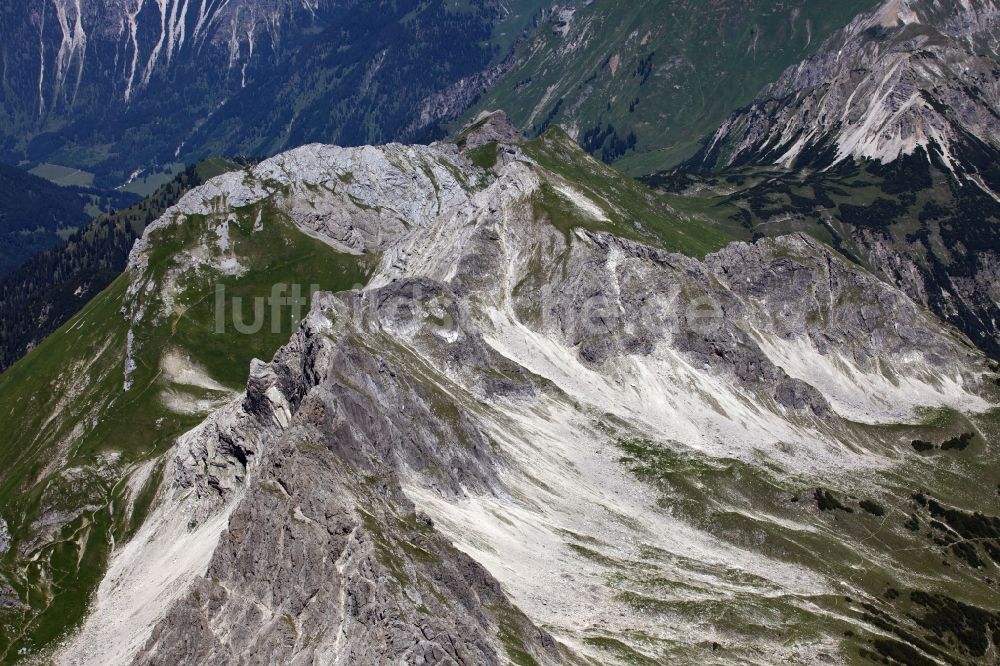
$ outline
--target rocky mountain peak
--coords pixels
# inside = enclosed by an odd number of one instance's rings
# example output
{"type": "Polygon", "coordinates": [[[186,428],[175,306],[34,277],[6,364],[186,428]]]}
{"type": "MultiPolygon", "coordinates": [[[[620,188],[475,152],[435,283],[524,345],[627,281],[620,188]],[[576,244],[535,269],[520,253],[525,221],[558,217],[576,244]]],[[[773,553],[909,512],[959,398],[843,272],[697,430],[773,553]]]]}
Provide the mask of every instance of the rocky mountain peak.
{"type": "MultiPolygon", "coordinates": [[[[156,332],[182,327],[215,279],[247,290],[256,253],[309,239],[326,264],[369,257],[365,284],[318,295],[307,315],[269,361],[253,360],[242,390],[226,395],[166,450],[155,507],[126,547],[114,552],[83,626],[55,654],[59,663],[234,663],[262,656],[275,664],[341,658],[352,663],[572,663],[575,658],[622,664],[645,650],[695,660],[705,647],[684,639],[703,612],[724,603],[736,614],[708,634],[737,658],[767,652],[794,661],[799,652],[778,634],[746,637],[744,627],[776,604],[799,617],[852,616],[831,601],[843,598],[843,576],[860,556],[890,577],[905,576],[905,564],[875,545],[841,566],[809,553],[855,552],[854,529],[830,530],[827,515],[791,494],[819,486],[852,489],[855,478],[866,478],[865,494],[905,503],[885,478],[913,474],[913,451],[895,430],[921,407],[972,413],[989,407],[982,358],[906,296],[804,235],[735,244],[700,222],[668,217],[654,195],[589,157],[563,133],[553,129],[490,165],[476,163],[483,142],[512,138],[500,114],[490,114],[467,134],[475,146],[302,147],[194,189],[146,233],[130,261],[125,313],[136,375],[129,393],[174,396],[185,388],[158,355],[156,332]],[[648,607],[650,594],[685,618],[676,628],[648,607]],[[750,551],[746,544],[765,528],[781,537],[777,547],[750,551]],[[824,546],[788,552],[787,538],[816,533],[824,546]],[[721,506],[726,530],[699,512],[721,506]],[[728,492],[710,503],[703,493],[721,483],[728,492]],[[767,502],[768,512],[745,513],[751,502],[767,502]],[[774,590],[791,590],[790,600],[774,601],[774,590]]],[[[834,652],[843,638],[839,629],[810,637],[810,651],[834,652]]],[[[218,338],[183,350],[207,368],[218,338]]],[[[923,542],[899,528],[906,545],[923,542]]]]}
{"type": "MultiPolygon", "coordinates": [[[[609,116],[612,97],[657,132],[649,90],[673,91],[689,55],[742,34],[730,55],[763,57],[769,43],[813,49],[832,29],[813,22],[819,3],[723,1],[700,13],[658,0],[665,21],[649,26],[644,5],[584,2],[555,8],[540,35],[585,66],[562,92],[550,78],[522,137],[504,111],[483,111],[450,142],[341,146],[311,142],[258,161],[234,163],[163,203],[132,248],[125,272],[0,379],[0,660],[109,665],[291,664],[424,665],[983,663],[1000,662],[999,365],[987,358],[981,340],[996,335],[996,154],[996,6],[985,0],[890,0],[852,22],[732,118],[702,153],[703,166],[750,164],[720,175],[668,174],[659,192],[590,156],[616,158],[638,139],[618,136],[609,116]],[[598,126],[563,129],[556,121],[586,96],[598,96],[598,126]],[[946,324],[942,300],[992,324],[958,329],[946,324]],[[681,55],[665,57],[670,25],[691,41],[681,55]],[[642,28],[604,20],[605,12],[625,7],[642,28]],[[582,57],[602,40],[616,42],[605,58],[582,57]],[[600,77],[633,92],[599,96],[600,77]]],[[[368,131],[388,100],[434,124],[495,75],[481,70],[497,53],[487,40],[499,16],[538,6],[524,2],[241,0],[202,3],[206,25],[191,31],[195,0],[146,0],[133,7],[174,63],[216,22],[223,35],[251,4],[264,14],[261,31],[230,36],[263,59],[264,36],[311,35],[318,51],[274,77],[312,92],[334,70],[345,89],[369,88],[380,106],[366,110],[342,95],[314,96],[283,128],[331,117],[330,98],[358,113],[357,132],[368,131]],[[443,24],[478,46],[474,72],[451,71],[422,106],[403,94],[408,65],[434,74],[410,38],[451,60],[450,43],[432,30],[443,24]],[[352,26],[376,28],[340,49],[352,26]]],[[[56,0],[66,30],[89,0],[56,0]]],[[[241,100],[278,99],[250,86],[241,100]]]]}
{"type": "Polygon", "coordinates": [[[933,2],[926,0],[888,0],[859,18],[830,37],[815,56],[786,70],[779,80],[763,89],[752,105],[735,113],[717,131],[694,161],[703,165],[720,166],[761,163],[787,166],[829,166],[850,158],[888,163],[921,149],[950,170],[994,193],[998,186],[982,163],[981,152],[1000,149],[1000,82],[997,78],[997,29],[1000,11],[992,0],[933,2]]]}
{"type": "Polygon", "coordinates": [[[524,134],[514,126],[504,111],[498,111],[483,111],[458,134],[457,143],[463,149],[470,150],[480,147],[492,142],[509,145],[516,145],[524,142],[524,134]]]}

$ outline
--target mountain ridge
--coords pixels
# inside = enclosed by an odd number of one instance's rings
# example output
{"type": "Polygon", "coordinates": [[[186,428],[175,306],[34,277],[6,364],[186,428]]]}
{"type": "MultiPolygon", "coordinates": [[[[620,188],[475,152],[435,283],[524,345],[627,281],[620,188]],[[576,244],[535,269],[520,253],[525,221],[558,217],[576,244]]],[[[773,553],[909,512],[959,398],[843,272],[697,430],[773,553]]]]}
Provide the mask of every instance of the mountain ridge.
{"type": "Polygon", "coordinates": [[[554,129],[525,143],[341,148],[312,144],[212,180],[189,193],[146,231],[130,257],[129,270],[83,312],[0,378],[0,408],[24,425],[8,469],[48,469],[48,474],[4,474],[0,489],[21,499],[24,519],[5,508],[13,543],[2,564],[17,599],[62,598],[47,576],[95,557],[93,604],[79,608],[80,630],[49,646],[58,664],[93,655],[137,663],[231,661],[262,655],[280,661],[349,655],[361,661],[474,658],[522,663],[708,659],[808,663],[870,652],[992,657],[992,531],[981,542],[941,541],[903,523],[955,525],[995,501],[996,371],[956,333],[901,293],[804,234],[739,243],[739,227],[704,221],[586,155],[565,133],[554,129]],[[271,334],[268,307],[258,334],[215,333],[214,284],[244,298],[265,296],[275,283],[312,282],[325,265],[331,279],[301,323],[271,334]],[[947,649],[932,646],[934,604],[955,602],[986,623],[947,649]],[[948,578],[912,580],[909,571],[938,576],[926,549],[949,561],[948,578]],[[187,557],[162,568],[163,541],[176,537],[187,557]],[[98,472],[108,479],[83,496],[76,479],[98,472]],[[136,580],[170,592],[151,605],[136,580]],[[968,443],[964,448],[937,446],[952,436],[968,443]],[[49,394],[26,412],[22,400],[49,394]]]}
{"type": "MultiPolygon", "coordinates": [[[[233,147],[270,158],[192,168],[132,210],[106,217],[36,264],[83,307],[17,307],[55,329],[0,375],[0,661],[63,664],[345,663],[454,664],[967,664],[1000,662],[1000,261],[998,8],[994,0],[861,0],[820,5],[792,0],[585,2],[546,8],[539,2],[280,0],[227,2],[56,0],[23,13],[0,7],[0,35],[13,25],[41,44],[39,99],[52,124],[25,144],[0,147],[85,160],[107,179],[129,173],[118,154],[153,130],[134,119],[166,104],[174,113],[147,153],[162,164],[181,128],[191,154],[233,147]],[[92,101],[93,63],[113,62],[106,133],[116,141],[90,154],[89,116],[59,117],[92,101]],[[707,134],[699,152],[678,167],[636,180],[622,173],[670,166],[707,134]],[[470,103],[469,121],[448,140],[428,142],[470,103]],[[86,23],[112,6],[120,21],[86,23]],[[213,68],[185,56],[225,55],[213,68]],[[205,91],[192,106],[169,102],[205,91]]],[[[0,127],[21,138],[36,112],[11,105],[0,127]]],[[[38,294],[32,271],[0,284],[0,294],[38,294]]],[[[8,77],[9,44],[3,43],[3,95],[36,79],[8,77]]]]}

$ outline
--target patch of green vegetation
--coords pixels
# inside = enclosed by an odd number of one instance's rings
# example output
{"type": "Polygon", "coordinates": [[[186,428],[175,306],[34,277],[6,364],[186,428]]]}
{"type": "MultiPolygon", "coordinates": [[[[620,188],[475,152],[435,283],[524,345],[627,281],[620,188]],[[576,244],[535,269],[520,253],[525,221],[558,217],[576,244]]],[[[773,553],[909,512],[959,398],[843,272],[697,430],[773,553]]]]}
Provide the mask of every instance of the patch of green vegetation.
{"type": "Polygon", "coordinates": [[[916,650],[908,645],[892,639],[879,638],[872,641],[879,655],[890,661],[886,663],[894,663],[905,664],[908,666],[936,666],[936,662],[924,656],[916,650]]]}
{"type": "MultiPolygon", "coordinates": [[[[995,506],[999,479],[992,454],[987,449],[948,459],[911,456],[885,473],[866,475],[865,487],[878,488],[877,500],[854,497],[849,489],[820,488],[770,467],[764,459],[754,464],[715,458],[683,447],[623,435],[630,428],[605,426],[601,428],[623,453],[621,461],[635,476],[657,487],[664,511],[730,544],[782,562],[807,569],[831,581],[845,581],[855,598],[881,598],[882,615],[874,616],[880,630],[916,653],[948,663],[969,661],[954,641],[937,648],[934,635],[910,619],[916,613],[904,593],[885,598],[886,587],[903,591],[913,575],[934,577],[938,592],[967,605],[992,612],[996,604],[996,572],[1000,564],[1000,544],[994,539],[1000,520],[969,508],[995,506]],[[936,488],[966,508],[947,505],[925,493],[917,500],[910,498],[913,486],[936,488]],[[815,511],[805,497],[812,499],[825,510],[815,511]],[[902,520],[882,520],[898,512],[902,520]],[[967,478],[984,481],[971,487],[967,478]],[[812,486],[807,496],[800,489],[812,486]]],[[[679,561],[676,555],[641,549],[638,563],[617,570],[607,578],[622,601],[643,612],[672,617],[713,617],[713,624],[738,636],[756,622],[782,628],[773,638],[788,641],[792,626],[799,636],[838,638],[844,659],[861,649],[879,655],[871,640],[886,637],[876,632],[858,632],[852,625],[835,626],[828,613],[854,615],[853,603],[836,594],[811,598],[807,606],[783,597],[736,594],[723,600],[697,597],[672,578],[656,571],[663,564],[699,572],[699,563],[679,561]]],[[[928,440],[941,431],[954,432],[969,421],[959,413],[935,413],[931,427],[923,424],[859,428],[857,435],[874,449],[905,456],[898,444],[917,435],[928,440]]],[[[979,432],[994,432],[982,415],[970,418],[979,432]]],[[[739,580],[739,585],[768,587],[768,580],[739,580]]],[[[678,658],[688,657],[690,652],[677,647],[678,658]]]]}
{"type": "Polygon", "coordinates": [[[121,189],[138,195],[144,197],[154,192],[160,187],[170,182],[179,173],[186,167],[183,163],[173,163],[145,171],[138,177],[123,185],[121,189]]]}
{"type": "Polygon", "coordinates": [[[29,170],[31,174],[35,175],[61,186],[70,186],[89,187],[93,185],[95,176],[93,173],[77,168],[55,164],[43,163],[29,170]]]}
{"type": "Polygon", "coordinates": [[[588,155],[560,128],[552,128],[543,135],[523,146],[525,153],[545,169],[563,178],[601,210],[604,219],[596,219],[592,213],[582,211],[550,182],[544,186],[533,202],[537,212],[563,231],[579,228],[608,232],[676,252],[700,258],[723,247],[736,238],[732,232],[734,224],[703,219],[683,213],[671,207],[662,196],[642,184],[599,162],[588,155]]]}
{"type": "Polygon", "coordinates": [[[489,170],[494,168],[498,162],[500,151],[499,145],[495,142],[491,142],[471,150],[466,153],[473,164],[482,169],[489,170]]]}
{"type": "Polygon", "coordinates": [[[65,527],[61,533],[63,538],[44,550],[48,571],[42,572],[40,562],[34,572],[29,565],[27,575],[45,576],[51,582],[47,592],[51,595],[47,600],[30,599],[44,603],[37,615],[26,617],[27,622],[18,628],[20,634],[5,651],[5,659],[22,648],[48,644],[62,635],[70,618],[69,626],[74,626],[84,614],[90,602],[91,594],[101,579],[111,550],[109,537],[111,517],[108,511],[101,511],[91,515],[84,515],[65,527]]]}
{"type": "Polygon", "coordinates": [[[430,552],[410,541],[406,540],[402,540],[398,543],[401,547],[412,559],[426,563],[437,563],[441,562],[441,558],[436,554],[430,552]]]}
{"type": "Polygon", "coordinates": [[[976,434],[968,432],[944,441],[940,446],[941,450],[956,450],[963,451],[971,444],[976,434]]]}
{"type": "Polygon", "coordinates": [[[676,610],[677,604],[668,602],[631,591],[627,591],[616,595],[616,599],[635,609],[647,614],[651,613],[664,614],[676,610]]]}
{"type": "Polygon", "coordinates": [[[398,544],[388,537],[382,528],[378,518],[361,509],[360,513],[363,525],[374,542],[379,562],[387,569],[400,586],[406,588],[412,584],[412,580],[407,571],[404,563],[397,551],[398,544]]]}
{"type": "Polygon", "coordinates": [[[926,505],[931,516],[945,520],[950,528],[966,539],[1000,539],[1000,517],[991,516],[978,512],[970,512],[955,508],[943,506],[935,499],[927,498],[926,505]]]}
{"type": "Polygon", "coordinates": [[[841,511],[853,514],[854,510],[840,502],[830,491],[822,488],[817,488],[814,494],[814,498],[820,511],[841,511]]]}
{"type": "Polygon", "coordinates": [[[952,598],[944,594],[913,589],[906,597],[898,594],[889,597],[892,604],[899,610],[905,611],[896,619],[887,608],[879,608],[872,604],[864,604],[864,620],[901,640],[878,638],[872,644],[880,654],[905,664],[945,663],[958,665],[968,663],[970,658],[978,664],[993,651],[1000,635],[1000,614],[952,598]]]}
{"type": "Polygon", "coordinates": [[[216,157],[209,157],[195,164],[194,169],[199,178],[200,182],[205,182],[215,177],[238,169],[239,165],[235,162],[228,159],[216,157]]]}
{"type": "Polygon", "coordinates": [[[966,432],[944,440],[940,445],[936,445],[931,442],[920,439],[916,439],[911,442],[911,446],[918,452],[922,453],[935,450],[948,451],[963,451],[969,447],[975,439],[976,435],[972,432],[966,432]]]}
{"type": "Polygon", "coordinates": [[[605,636],[589,636],[583,639],[586,644],[597,648],[614,656],[615,659],[637,666],[658,666],[660,662],[643,654],[632,648],[623,642],[617,639],[605,636]]]}
{"type": "Polygon", "coordinates": [[[486,115],[463,128],[457,135],[454,140],[456,144],[461,148],[465,147],[467,139],[473,134],[485,126],[490,119],[490,116],[486,115]]]}
{"type": "Polygon", "coordinates": [[[162,481],[165,462],[161,461],[155,464],[154,468],[134,499],[132,511],[127,518],[127,524],[124,529],[120,529],[114,538],[117,543],[123,543],[132,538],[141,526],[150,512],[158,490],[162,481]]]}
{"type": "Polygon", "coordinates": [[[621,568],[623,564],[613,559],[606,556],[595,550],[579,544],[573,543],[565,544],[569,549],[591,561],[609,568],[621,568]]]}
{"type": "MultiPolygon", "coordinates": [[[[297,314],[303,317],[307,309],[304,305],[314,287],[323,291],[342,291],[367,282],[370,270],[370,258],[339,254],[325,244],[298,231],[282,213],[265,203],[235,211],[236,220],[228,225],[229,240],[244,270],[238,276],[228,276],[207,270],[201,279],[190,282],[176,299],[175,314],[171,316],[170,343],[183,349],[215,379],[230,387],[241,388],[245,383],[252,358],[269,360],[275,351],[287,341],[297,324],[292,306],[275,307],[273,299],[304,299],[297,314]],[[259,331],[250,335],[240,334],[236,327],[237,320],[248,326],[257,319],[259,331]],[[220,286],[224,288],[223,332],[219,333],[218,304],[220,286]],[[255,229],[258,213],[263,221],[262,228],[255,229]]],[[[214,240],[213,221],[196,216],[186,221],[182,230],[170,226],[152,239],[151,270],[161,278],[180,262],[185,247],[214,240]]]]}
{"type": "Polygon", "coordinates": [[[537,660],[528,652],[521,634],[520,628],[514,616],[515,611],[511,611],[507,609],[500,609],[496,612],[499,622],[498,635],[511,662],[517,666],[539,666],[537,660]]]}
{"type": "Polygon", "coordinates": [[[884,507],[872,500],[866,500],[861,501],[859,504],[861,508],[870,514],[879,517],[884,516],[886,512],[884,507]]]}

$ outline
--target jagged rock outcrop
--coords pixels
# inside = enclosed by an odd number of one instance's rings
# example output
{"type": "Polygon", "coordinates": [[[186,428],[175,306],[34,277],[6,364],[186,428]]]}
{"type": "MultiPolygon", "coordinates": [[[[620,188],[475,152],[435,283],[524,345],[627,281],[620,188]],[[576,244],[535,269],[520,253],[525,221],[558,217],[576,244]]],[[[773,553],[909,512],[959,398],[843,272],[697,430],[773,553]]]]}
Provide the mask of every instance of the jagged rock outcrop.
{"type": "MultiPolygon", "coordinates": [[[[501,492],[498,470],[507,464],[468,417],[451,406],[445,389],[424,382],[388,357],[373,354],[370,347],[383,332],[381,322],[396,324],[414,297],[433,303],[445,295],[435,285],[399,282],[370,293],[328,297],[270,364],[254,363],[245,396],[220,411],[181,441],[164,493],[164,503],[133,543],[155,552],[172,533],[185,550],[209,542],[201,551],[204,576],[193,570],[157,572],[150,581],[143,559],[156,553],[120,556],[90,622],[63,658],[67,663],[126,660],[136,663],[234,663],[246,659],[285,663],[314,659],[352,663],[505,663],[506,650],[513,644],[542,663],[563,663],[560,648],[511,606],[497,582],[483,568],[458,551],[419,516],[399,485],[402,474],[415,474],[444,495],[458,498],[470,492],[501,492]],[[352,323],[362,325],[367,341],[346,335],[352,323]],[[149,601],[149,588],[163,590],[163,597],[149,601]]],[[[502,390],[532,392],[531,380],[473,336],[446,350],[457,359],[510,377],[502,390]]],[[[464,318],[454,310],[447,315],[460,331],[464,318]]],[[[498,387],[491,383],[483,395],[497,395],[498,387]]]]}
{"type": "Polygon", "coordinates": [[[472,150],[490,143],[496,143],[510,145],[516,145],[524,142],[524,136],[521,131],[514,127],[504,111],[485,111],[479,114],[470,126],[463,131],[458,138],[457,143],[463,149],[472,150]]]}
{"type": "MultiPolygon", "coordinates": [[[[235,489],[241,492],[207,570],[157,624],[134,664],[234,663],[247,659],[281,663],[312,661],[359,664],[401,663],[500,664],[507,662],[496,632],[505,632],[542,664],[563,661],[550,636],[536,629],[510,605],[498,583],[480,566],[457,550],[418,515],[399,485],[400,468],[413,470],[449,497],[499,488],[495,466],[502,464],[480,432],[459,412],[450,413],[433,387],[422,384],[389,358],[373,356],[364,344],[329,337],[333,324],[317,313],[270,365],[257,367],[242,406],[243,414],[266,414],[267,426],[284,428],[280,436],[261,449],[244,448],[231,434],[202,439],[206,444],[223,443],[193,467],[203,473],[233,465],[253,475],[234,488],[209,475],[194,480],[196,487],[226,499],[235,489]]],[[[410,294],[407,284],[395,284],[368,296],[378,315],[397,294],[410,294]]],[[[327,301],[324,310],[335,320],[351,317],[345,305],[327,301]]],[[[184,460],[179,469],[182,487],[192,461],[184,460]]],[[[491,356],[479,341],[478,359],[491,356]]]]}

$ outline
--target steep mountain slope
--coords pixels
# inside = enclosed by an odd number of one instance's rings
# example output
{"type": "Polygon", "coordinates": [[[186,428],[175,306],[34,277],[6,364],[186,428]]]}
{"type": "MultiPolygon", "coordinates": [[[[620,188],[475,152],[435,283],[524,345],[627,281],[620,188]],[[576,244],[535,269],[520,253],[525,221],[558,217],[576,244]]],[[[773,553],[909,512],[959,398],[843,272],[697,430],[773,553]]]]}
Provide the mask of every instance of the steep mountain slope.
{"type": "Polygon", "coordinates": [[[964,182],[952,172],[930,163],[922,149],[916,154],[888,163],[847,161],[830,170],[797,172],[775,167],[744,167],[725,170],[716,174],[668,173],[645,178],[646,182],[710,216],[742,224],[747,234],[756,237],[805,232],[838,248],[845,255],[899,287],[911,297],[963,331],[979,347],[995,357],[1000,356],[1000,278],[997,249],[1000,245],[1000,204],[976,185],[964,182]]]}
{"type": "Polygon", "coordinates": [[[72,192],[11,166],[0,164],[0,276],[5,275],[32,255],[60,242],[58,232],[68,233],[85,224],[90,219],[85,210],[85,200],[72,192]]]}
{"type": "Polygon", "coordinates": [[[234,0],[225,2],[185,0],[17,0],[0,6],[0,56],[3,62],[0,100],[0,156],[79,167],[96,174],[99,184],[119,185],[140,168],[177,162],[191,163],[215,154],[260,156],[316,139],[356,144],[433,131],[441,106],[420,114],[422,100],[454,88],[452,96],[470,98],[492,80],[489,70],[532,19],[538,0],[469,2],[404,0],[372,3],[355,0],[234,0]]]}
{"type": "Polygon", "coordinates": [[[2,511],[11,539],[3,559],[5,656],[42,651],[58,663],[203,663],[343,661],[354,663],[645,663],[706,661],[764,663],[885,659],[994,660],[997,654],[1000,518],[995,517],[999,426],[995,374],[965,340],[898,291],[804,236],[731,244],[733,230],[711,225],[588,157],[558,129],[524,145],[483,142],[479,130],[513,138],[488,116],[458,140],[465,146],[304,147],[195,188],[144,233],[120,279],[0,379],[0,412],[14,439],[3,446],[2,511]],[[314,283],[324,288],[298,326],[294,288],[314,283]],[[270,295],[279,299],[248,310],[246,299],[270,295]],[[52,643],[83,617],[79,630],[52,643]]]}
{"type": "Polygon", "coordinates": [[[1000,150],[1000,55],[1000,8],[991,0],[945,0],[888,0],[831,37],[814,57],[788,70],[775,83],[764,88],[751,106],[733,115],[710,140],[698,159],[709,166],[769,162],[790,166],[827,166],[850,158],[890,162],[921,148],[935,160],[997,197],[996,159],[1000,150]]]}
{"type": "Polygon", "coordinates": [[[769,235],[801,230],[834,244],[961,329],[983,350],[1000,355],[1000,254],[1000,174],[996,166],[1000,161],[1000,65],[997,54],[999,8],[992,1],[934,2],[927,0],[888,0],[831,37],[815,56],[787,70],[777,82],[763,89],[754,104],[735,113],[705,142],[702,151],[681,170],[721,171],[720,179],[661,174],[649,181],[666,189],[698,195],[742,222],[751,233],[769,235]]]}
{"type": "Polygon", "coordinates": [[[760,87],[776,78],[788,66],[811,54],[830,33],[848,23],[857,13],[873,6],[875,0],[841,0],[821,3],[796,0],[715,0],[706,3],[687,0],[644,0],[637,2],[600,1],[559,4],[530,40],[517,51],[512,69],[482,99],[476,109],[504,108],[524,131],[537,132],[554,123],[564,126],[589,152],[630,172],[644,174],[676,165],[697,151],[697,140],[714,130],[733,110],[750,102],[760,87]]]}
{"type": "MultiPolygon", "coordinates": [[[[111,544],[125,542],[142,523],[165,469],[159,458],[178,436],[200,423],[211,410],[227,401],[244,383],[252,357],[269,358],[292,333],[292,320],[274,321],[268,308],[259,336],[215,335],[214,284],[223,279],[233,296],[268,295],[273,283],[318,283],[329,289],[345,289],[365,279],[364,260],[335,252],[327,245],[298,232],[280,214],[268,214],[265,227],[257,228],[257,211],[250,210],[232,224],[192,223],[181,236],[162,236],[158,254],[147,264],[150,276],[169,281],[174,290],[193,295],[187,301],[168,289],[151,294],[130,294],[131,276],[122,275],[22,360],[0,376],[0,406],[5,432],[2,453],[5,472],[0,487],[0,499],[11,539],[4,548],[5,612],[12,621],[4,623],[2,644],[5,661],[20,653],[32,653],[57,637],[82,616],[94,587],[102,576],[111,544]],[[121,310],[141,295],[151,321],[133,327],[121,310]]],[[[171,207],[167,216],[186,210],[171,207]]]]}
{"type": "Polygon", "coordinates": [[[92,298],[106,287],[124,270],[131,246],[147,225],[154,221],[189,189],[237,165],[217,159],[212,159],[188,168],[152,194],[133,206],[98,217],[55,248],[35,255],[7,275],[0,277],[0,371],[9,367],[48,335],[60,327],[92,298]]]}

